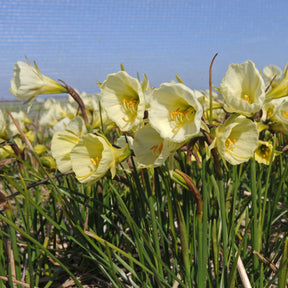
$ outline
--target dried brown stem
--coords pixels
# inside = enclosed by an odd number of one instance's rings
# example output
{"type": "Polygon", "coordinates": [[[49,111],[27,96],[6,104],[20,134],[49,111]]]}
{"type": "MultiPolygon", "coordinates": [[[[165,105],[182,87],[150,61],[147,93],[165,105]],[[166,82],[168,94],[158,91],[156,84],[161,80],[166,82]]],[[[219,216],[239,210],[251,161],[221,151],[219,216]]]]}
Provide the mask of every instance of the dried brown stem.
{"type": "Polygon", "coordinates": [[[209,70],[209,111],[210,109],[209,122],[211,125],[212,121],[212,68],[214,61],[218,54],[219,53],[216,53],[213,58],[210,65],[209,70]]]}
{"type": "Polygon", "coordinates": [[[67,89],[68,92],[73,98],[77,103],[78,104],[80,109],[82,113],[82,116],[86,125],[90,124],[89,123],[87,114],[84,103],[78,93],[71,87],[62,80],[59,79],[59,81],[63,83],[67,89]]]}
{"type": "Polygon", "coordinates": [[[265,93],[267,93],[267,92],[271,86],[274,81],[276,77],[276,75],[274,75],[274,76],[267,87],[266,86],[265,93]]]}

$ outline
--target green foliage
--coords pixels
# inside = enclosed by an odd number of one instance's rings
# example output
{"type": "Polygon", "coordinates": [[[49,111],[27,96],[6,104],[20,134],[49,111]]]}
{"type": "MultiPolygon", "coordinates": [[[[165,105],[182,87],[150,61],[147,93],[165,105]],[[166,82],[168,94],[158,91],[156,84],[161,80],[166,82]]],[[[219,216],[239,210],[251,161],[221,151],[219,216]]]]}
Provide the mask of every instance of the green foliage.
{"type": "Polygon", "coordinates": [[[222,179],[215,175],[213,161],[203,158],[201,167],[195,162],[187,162],[184,154],[179,154],[177,165],[193,182],[200,192],[203,203],[202,218],[197,217],[197,201],[184,180],[175,182],[169,175],[168,166],[151,169],[134,170],[131,174],[119,171],[115,180],[106,177],[94,184],[81,184],[76,181],[74,176],[45,171],[36,155],[23,162],[24,169],[17,174],[17,163],[12,164],[10,173],[0,174],[2,184],[1,191],[8,197],[7,202],[3,202],[1,213],[0,256],[0,273],[4,280],[0,280],[1,287],[7,287],[13,283],[26,283],[33,287],[47,287],[53,283],[60,283],[70,277],[79,288],[86,283],[80,276],[87,275],[91,285],[101,279],[115,287],[171,287],[177,283],[178,287],[240,287],[242,282],[237,273],[237,258],[241,257],[252,287],[263,287],[268,285],[277,285],[278,274],[282,283],[285,283],[286,268],[282,268],[287,250],[284,244],[288,232],[281,223],[287,219],[287,176],[288,163],[286,155],[281,155],[269,166],[262,166],[252,160],[247,163],[223,169],[222,179]],[[279,260],[282,258],[281,271],[277,274],[270,269],[271,265],[261,262],[253,253],[253,249],[279,268],[279,260]],[[16,191],[18,195],[8,198],[16,191]]]}
{"type": "Polygon", "coordinates": [[[282,81],[273,84],[271,79],[267,87],[254,63],[248,61],[242,64],[231,64],[218,91],[222,92],[225,102],[219,98],[188,88],[176,74],[179,83],[167,83],[158,89],[151,87],[145,74],[143,83],[127,74],[122,63],[120,72],[110,74],[100,86],[103,94],[79,94],[64,82],[65,86],[43,77],[38,69],[19,62],[17,66],[38,71],[39,83],[30,82],[27,90],[25,72],[14,76],[15,94],[33,97],[52,88],[68,91],[79,107],[69,101],[60,102],[50,98],[43,105],[35,102],[29,119],[22,109],[14,107],[17,113],[10,113],[9,108],[0,114],[0,287],[56,287],[71,279],[71,287],[243,287],[287,287],[287,221],[288,203],[287,174],[288,170],[287,147],[288,115],[286,110],[287,98],[282,103],[277,100],[286,91],[287,69],[282,81]],[[275,89],[277,93],[267,100],[266,93],[275,89]],[[230,98],[236,84],[238,94],[230,98]]]}

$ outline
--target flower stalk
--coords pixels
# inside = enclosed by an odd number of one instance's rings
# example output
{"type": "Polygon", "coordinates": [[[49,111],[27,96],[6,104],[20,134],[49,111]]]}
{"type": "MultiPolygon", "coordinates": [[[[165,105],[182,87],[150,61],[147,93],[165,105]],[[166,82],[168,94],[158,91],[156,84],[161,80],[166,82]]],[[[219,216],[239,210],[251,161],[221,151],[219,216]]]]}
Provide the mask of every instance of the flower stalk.
{"type": "Polygon", "coordinates": [[[58,80],[60,81],[64,84],[68,92],[73,98],[77,103],[78,104],[80,109],[82,113],[83,118],[86,125],[89,125],[88,115],[87,114],[84,103],[78,93],[71,87],[62,80],[58,80]]]}

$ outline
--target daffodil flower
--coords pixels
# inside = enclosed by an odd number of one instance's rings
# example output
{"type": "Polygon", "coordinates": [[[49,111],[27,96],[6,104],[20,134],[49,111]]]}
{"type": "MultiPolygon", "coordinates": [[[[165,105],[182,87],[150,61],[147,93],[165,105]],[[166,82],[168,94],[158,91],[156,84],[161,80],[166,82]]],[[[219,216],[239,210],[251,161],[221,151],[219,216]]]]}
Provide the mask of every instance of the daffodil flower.
{"type": "Polygon", "coordinates": [[[29,101],[33,101],[38,95],[43,94],[48,94],[67,93],[67,89],[64,86],[41,73],[34,60],[34,68],[31,64],[27,59],[28,64],[19,60],[14,66],[14,75],[11,80],[11,89],[9,89],[15,97],[29,101]]]}
{"type": "Polygon", "coordinates": [[[286,66],[283,77],[277,84],[278,85],[274,85],[274,87],[268,92],[266,96],[268,101],[271,99],[276,99],[288,96],[288,66],[286,63],[286,66]]]}
{"type": "Polygon", "coordinates": [[[64,104],[58,101],[53,102],[45,103],[44,107],[48,107],[47,108],[42,114],[40,118],[39,123],[42,127],[46,127],[50,128],[55,126],[58,122],[59,121],[65,118],[67,118],[71,119],[76,115],[77,111],[78,110],[71,105],[72,104],[66,103],[64,104]]]}
{"type": "Polygon", "coordinates": [[[172,152],[174,152],[184,144],[182,143],[176,143],[162,138],[158,132],[148,124],[136,131],[133,143],[133,149],[135,154],[136,162],[139,168],[153,167],[157,167],[162,165],[172,152]]]}
{"type": "Polygon", "coordinates": [[[259,143],[257,148],[255,151],[255,159],[258,163],[268,165],[270,164],[270,159],[272,163],[273,159],[274,161],[275,156],[279,155],[282,152],[276,151],[275,151],[272,159],[271,159],[273,148],[272,142],[270,141],[263,141],[259,140],[259,143]]]}
{"type": "Polygon", "coordinates": [[[122,161],[131,154],[127,144],[124,148],[118,149],[113,147],[105,137],[93,134],[85,134],[75,146],[72,150],[70,154],[71,156],[72,168],[75,173],[77,179],[82,183],[92,183],[97,181],[101,178],[110,170],[111,172],[112,178],[116,175],[116,167],[118,163],[122,161]]]}
{"type": "Polygon", "coordinates": [[[145,102],[141,84],[138,79],[131,77],[127,72],[123,71],[116,72],[118,73],[109,74],[105,80],[100,87],[101,89],[101,105],[104,109],[111,120],[115,122],[118,127],[123,131],[127,131],[138,128],[140,124],[142,124],[144,115],[145,107],[145,102]]]}
{"type": "Polygon", "coordinates": [[[235,112],[249,117],[260,111],[263,105],[265,98],[265,83],[259,71],[255,66],[253,62],[249,60],[241,64],[230,64],[226,73],[222,81],[218,90],[223,96],[224,107],[227,112],[235,112]]]}
{"type": "Polygon", "coordinates": [[[54,134],[52,138],[51,145],[51,152],[56,161],[57,167],[60,172],[65,173],[71,170],[72,168],[70,153],[73,148],[79,141],[81,136],[85,135],[87,132],[86,127],[82,118],[78,116],[71,120],[64,131],[59,131],[54,134]]]}
{"type": "Polygon", "coordinates": [[[275,87],[281,78],[282,76],[282,72],[281,68],[275,65],[269,65],[263,68],[263,77],[267,84],[269,85],[270,85],[270,89],[275,87]],[[270,83],[272,81],[273,81],[271,84],[271,86],[270,83]]]}
{"type": "Polygon", "coordinates": [[[160,135],[164,139],[174,142],[180,143],[185,141],[190,138],[199,134],[201,123],[201,119],[203,112],[202,106],[198,100],[199,97],[203,97],[203,94],[199,91],[193,91],[183,84],[179,83],[163,83],[159,89],[154,89],[150,99],[149,120],[151,125],[160,135]]]}
{"type": "Polygon", "coordinates": [[[214,134],[215,137],[212,143],[209,147],[210,150],[215,147],[216,147],[218,151],[222,158],[228,162],[233,165],[237,165],[241,163],[246,162],[253,156],[255,151],[258,146],[258,135],[257,125],[252,120],[248,119],[241,115],[234,114],[227,119],[224,124],[216,128],[214,134]]]}
{"type": "Polygon", "coordinates": [[[288,134],[288,100],[286,99],[277,102],[278,104],[278,105],[275,109],[275,111],[273,115],[272,115],[270,119],[273,123],[272,122],[271,128],[277,131],[283,130],[282,131],[286,134],[288,134]]]}

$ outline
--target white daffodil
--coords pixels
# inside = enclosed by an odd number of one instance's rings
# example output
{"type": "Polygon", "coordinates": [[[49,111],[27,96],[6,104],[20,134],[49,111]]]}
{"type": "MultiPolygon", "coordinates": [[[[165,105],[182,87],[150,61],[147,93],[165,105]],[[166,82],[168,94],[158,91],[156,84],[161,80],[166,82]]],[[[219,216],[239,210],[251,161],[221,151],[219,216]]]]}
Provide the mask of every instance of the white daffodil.
{"type": "Polygon", "coordinates": [[[104,176],[109,169],[111,171],[112,179],[116,173],[116,166],[131,154],[128,145],[121,149],[114,148],[108,141],[104,136],[100,136],[93,134],[85,134],[80,140],[71,151],[71,156],[72,168],[75,173],[77,179],[82,183],[92,183],[97,181],[104,176]]]}
{"type": "Polygon", "coordinates": [[[272,99],[272,100],[265,103],[264,104],[262,110],[262,115],[261,119],[264,121],[265,121],[269,120],[273,122],[273,119],[275,119],[275,114],[277,113],[278,109],[278,108],[281,104],[283,102],[283,98],[278,98],[280,99],[272,99]]]}
{"type": "Polygon", "coordinates": [[[226,111],[231,112],[235,112],[249,117],[256,113],[260,111],[263,105],[265,98],[265,83],[259,71],[255,66],[253,62],[249,60],[241,64],[233,64],[229,65],[228,69],[225,76],[221,82],[219,91],[223,96],[224,107],[226,111]]]}
{"type": "Polygon", "coordinates": [[[17,62],[14,66],[14,75],[11,80],[11,88],[10,90],[15,97],[26,100],[33,101],[38,95],[43,94],[48,94],[67,93],[67,89],[64,86],[41,73],[34,60],[34,68],[31,64],[27,58],[28,64],[21,61],[17,62]]]}
{"type": "Polygon", "coordinates": [[[72,106],[72,105],[68,103],[64,103],[57,101],[53,101],[49,100],[44,103],[44,108],[47,108],[42,114],[40,118],[39,123],[42,127],[46,127],[50,128],[55,126],[58,122],[59,121],[66,118],[72,119],[76,114],[77,113],[77,109],[72,106]]]}
{"type": "Polygon", "coordinates": [[[118,127],[123,131],[127,131],[138,128],[139,125],[142,124],[144,115],[145,108],[145,104],[144,97],[142,89],[141,84],[138,79],[131,77],[128,73],[124,71],[120,71],[120,72],[109,74],[105,80],[100,87],[101,89],[101,105],[104,109],[111,120],[115,122],[118,127]]]}
{"type": "Polygon", "coordinates": [[[271,128],[277,131],[283,130],[282,131],[286,134],[288,134],[288,101],[287,99],[283,99],[285,100],[280,101],[277,107],[276,106],[275,113],[271,116],[270,120],[274,123],[271,126],[271,128]]]}
{"type": "Polygon", "coordinates": [[[266,96],[268,101],[271,99],[276,99],[288,96],[288,66],[286,63],[286,67],[284,69],[284,74],[281,80],[276,83],[271,90],[270,89],[266,96]]]}
{"type": "Polygon", "coordinates": [[[216,147],[218,151],[222,158],[228,162],[233,165],[237,165],[241,163],[246,162],[253,156],[255,151],[258,146],[258,135],[257,125],[252,120],[248,119],[241,115],[237,116],[238,115],[234,114],[227,119],[224,124],[220,126],[215,129],[215,137],[212,143],[209,147],[210,150],[215,147],[216,147]]]}
{"type": "Polygon", "coordinates": [[[55,133],[59,131],[64,131],[67,127],[68,125],[71,121],[71,119],[67,117],[66,117],[62,119],[57,122],[50,130],[50,131],[54,136],[54,132],[55,133]]]}
{"type": "Polygon", "coordinates": [[[65,173],[72,169],[70,153],[73,148],[79,141],[81,136],[87,133],[86,127],[82,118],[78,116],[73,119],[69,123],[64,131],[59,131],[54,134],[52,138],[51,145],[51,152],[56,161],[58,170],[63,173],[65,173]]]}
{"type": "Polygon", "coordinates": [[[133,143],[133,148],[135,155],[135,162],[139,168],[150,167],[157,167],[162,165],[171,153],[175,151],[182,146],[183,143],[176,143],[162,138],[158,132],[148,124],[136,131],[133,143]]]}
{"type": "Polygon", "coordinates": [[[164,139],[174,142],[181,143],[192,137],[197,135],[200,131],[201,119],[203,112],[202,106],[198,100],[199,97],[203,97],[203,94],[199,91],[193,91],[183,84],[179,83],[163,83],[159,89],[154,89],[150,99],[149,120],[151,125],[160,135],[164,139]]]}
{"type": "Polygon", "coordinates": [[[271,84],[270,89],[276,86],[279,81],[280,80],[282,76],[282,72],[281,68],[275,65],[269,65],[263,68],[263,77],[267,84],[270,85],[270,83],[273,79],[273,81],[271,84]]]}

